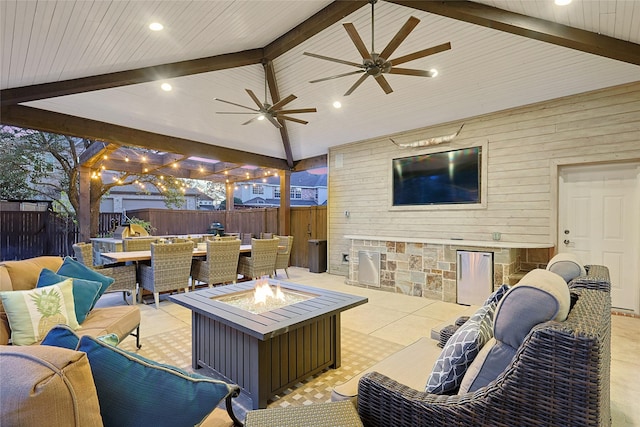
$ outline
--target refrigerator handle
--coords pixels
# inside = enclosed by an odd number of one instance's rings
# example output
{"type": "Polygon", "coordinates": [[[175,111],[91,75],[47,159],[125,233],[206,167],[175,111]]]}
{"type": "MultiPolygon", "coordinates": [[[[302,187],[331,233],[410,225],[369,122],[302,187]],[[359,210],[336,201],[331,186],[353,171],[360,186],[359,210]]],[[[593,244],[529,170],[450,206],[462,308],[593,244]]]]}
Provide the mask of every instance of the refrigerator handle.
{"type": "Polygon", "coordinates": [[[461,281],[462,279],[462,270],[461,266],[462,254],[459,252],[458,251],[457,257],[458,265],[457,269],[458,275],[458,281],[461,281]]]}

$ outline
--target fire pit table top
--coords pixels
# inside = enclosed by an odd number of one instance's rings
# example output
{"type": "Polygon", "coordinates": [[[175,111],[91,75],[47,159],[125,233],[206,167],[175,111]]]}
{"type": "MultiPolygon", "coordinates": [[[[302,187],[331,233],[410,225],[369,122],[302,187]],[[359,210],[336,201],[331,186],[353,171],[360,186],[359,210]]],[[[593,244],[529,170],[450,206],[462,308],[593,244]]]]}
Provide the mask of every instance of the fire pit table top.
{"type": "Polygon", "coordinates": [[[312,321],[319,316],[337,313],[368,302],[368,298],[284,281],[269,279],[269,284],[275,286],[279,284],[283,291],[297,291],[311,296],[309,299],[261,313],[255,314],[223,301],[225,296],[254,290],[257,281],[242,282],[237,284],[221,286],[170,296],[170,300],[195,312],[214,319],[261,340],[265,340],[288,332],[291,327],[298,327],[312,321]]]}

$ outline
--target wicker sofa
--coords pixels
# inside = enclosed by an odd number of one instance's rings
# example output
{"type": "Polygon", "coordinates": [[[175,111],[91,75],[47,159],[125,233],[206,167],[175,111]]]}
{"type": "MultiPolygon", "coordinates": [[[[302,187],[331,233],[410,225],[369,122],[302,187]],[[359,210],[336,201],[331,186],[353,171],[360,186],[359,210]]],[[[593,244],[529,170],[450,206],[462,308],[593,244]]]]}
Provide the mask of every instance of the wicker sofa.
{"type": "MultiPolygon", "coordinates": [[[[549,321],[535,326],[526,337],[510,364],[494,381],[472,393],[457,395],[435,395],[416,390],[378,372],[363,374],[358,383],[358,412],[365,426],[562,426],[607,426],[611,424],[610,409],[610,371],[611,303],[608,270],[602,266],[588,266],[588,275],[573,280],[569,285],[575,303],[564,322],[549,321]]],[[[414,360],[406,363],[418,363],[414,360]]]]}
{"type": "MultiPolygon", "coordinates": [[[[79,335],[99,336],[114,333],[122,340],[130,334],[136,337],[136,345],[140,347],[139,325],[141,317],[139,307],[126,305],[100,308],[94,308],[85,319],[78,331],[79,335]]],[[[43,256],[19,261],[7,261],[0,263],[0,291],[11,291],[35,289],[41,269],[46,268],[55,271],[63,264],[63,258],[53,256],[43,256]]],[[[11,331],[8,320],[1,303],[0,304],[0,345],[7,345],[11,336],[11,331]]]]}

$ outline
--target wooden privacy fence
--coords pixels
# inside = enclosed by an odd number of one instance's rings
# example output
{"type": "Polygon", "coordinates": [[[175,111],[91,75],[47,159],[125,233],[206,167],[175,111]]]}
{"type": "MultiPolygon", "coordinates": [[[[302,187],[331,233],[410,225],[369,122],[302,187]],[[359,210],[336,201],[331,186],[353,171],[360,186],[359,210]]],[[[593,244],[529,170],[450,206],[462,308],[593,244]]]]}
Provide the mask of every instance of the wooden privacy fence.
{"type": "MultiPolygon", "coordinates": [[[[62,218],[49,211],[38,212],[28,211],[0,211],[0,260],[18,260],[44,255],[73,256],[72,244],[78,241],[79,231],[74,221],[62,218]]],[[[212,222],[220,222],[227,232],[251,233],[257,237],[262,232],[281,234],[278,228],[278,207],[225,211],[198,211],[155,209],[132,210],[127,212],[128,217],[134,217],[150,222],[156,229],[152,234],[159,235],[184,234],[197,234],[206,233],[212,222]]],[[[293,207],[290,211],[290,234],[295,237],[290,261],[292,266],[309,267],[308,239],[327,239],[327,210],[325,205],[312,207],[293,207]]],[[[121,215],[114,213],[100,213],[98,237],[109,237],[120,223],[121,215]]]]}
{"type": "MultiPolygon", "coordinates": [[[[19,260],[44,255],[73,256],[72,244],[77,242],[79,233],[78,226],[72,219],[60,216],[50,211],[0,211],[0,260],[19,260]]],[[[101,213],[99,224],[99,236],[109,235],[120,223],[121,214],[101,213]]]]}

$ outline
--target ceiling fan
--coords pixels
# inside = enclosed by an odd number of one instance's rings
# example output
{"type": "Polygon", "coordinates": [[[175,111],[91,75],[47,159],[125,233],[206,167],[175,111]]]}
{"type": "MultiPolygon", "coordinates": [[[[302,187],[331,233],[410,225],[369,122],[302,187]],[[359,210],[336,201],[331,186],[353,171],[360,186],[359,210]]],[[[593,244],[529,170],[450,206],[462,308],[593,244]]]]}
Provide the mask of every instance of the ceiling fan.
{"type": "Polygon", "coordinates": [[[388,59],[421,20],[412,16],[408,20],[380,53],[376,53],[374,47],[374,6],[377,0],[370,0],[371,6],[371,51],[369,52],[360,36],[352,23],[342,23],[345,29],[361,55],[363,60],[362,64],[307,52],[302,53],[305,55],[329,61],[357,67],[359,70],[310,81],[310,83],[315,83],[347,76],[364,73],[349,89],[343,96],[349,96],[357,87],[361,85],[368,76],[373,76],[377,82],[387,95],[394,91],[384,77],[384,73],[428,77],[434,77],[436,72],[415,69],[397,68],[398,65],[444,51],[451,49],[451,44],[449,42],[392,59],[388,59]]]}
{"type": "Polygon", "coordinates": [[[256,109],[232,102],[216,98],[214,100],[250,110],[252,112],[217,112],[217,114],[258,114],[241,125],[246,125],[256,120],[262,120],[267,119],[277,128],[283,127],[279,120],[287,120],[305,125],[309,122],[296,118],[287,116],[287,114],[293,114],[317,112],[316,108],[289,109],[285,110],[281,108],[298,98],[292,94],[280,100],[272,105],[267,102],[267,82],[265,78],[265,103],[261,102],[251,89],[245,89],[258,108],[256,109]]]}

